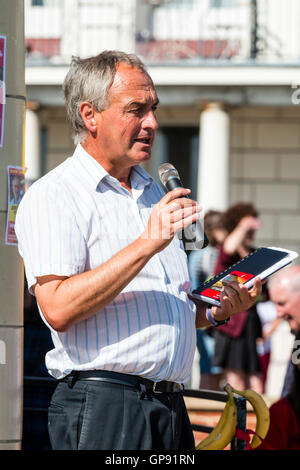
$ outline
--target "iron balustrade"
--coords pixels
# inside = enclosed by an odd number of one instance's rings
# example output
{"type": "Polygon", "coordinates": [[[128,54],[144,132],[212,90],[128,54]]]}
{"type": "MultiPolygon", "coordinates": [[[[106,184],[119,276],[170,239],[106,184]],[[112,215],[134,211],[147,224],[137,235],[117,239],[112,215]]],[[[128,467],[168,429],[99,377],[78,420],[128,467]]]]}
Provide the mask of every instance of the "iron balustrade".
{"type": "MultiPolygon", "coordinates": [[[[183,395],[187,397],[205,399],[213,401],[225,402],[226,403],[228,399],[228,396],[226,392],[209,390],[203,389],[184,389],[183,395]]],[[[246,399],[243,397],[233,397],[237,406],[237,428],[242,430],[242,431],[246,432],[246,415],[247,417],[246,399]]],[[[246,450],[246,441],[241,439],[234,437],[231,443],[231,450],[246,450]]],[[[203,432],[208,434],[215,428],[208,426],[199,424],[195,424],[191,423],[193,431],[198,431],[203,432]]]]}
{"type": "Polygon", "coordinates": [[[300,54],[298,19],[300,12],[300,3],[292,0],[277,0],[275,9],[273,0],[162,0],[158,2],[130,0],[108,0],[102,1],[92,0],[25,0],[25,38],[27,54],[27,65],[56,65],[69,64],[72,56],[77,55],[84,57],[98,54],[99,50],[114,49],[135,51],[147,64],[183,64],[200,65],[206,63],[259,64],[291,64],[298,65],[300,54]]]}

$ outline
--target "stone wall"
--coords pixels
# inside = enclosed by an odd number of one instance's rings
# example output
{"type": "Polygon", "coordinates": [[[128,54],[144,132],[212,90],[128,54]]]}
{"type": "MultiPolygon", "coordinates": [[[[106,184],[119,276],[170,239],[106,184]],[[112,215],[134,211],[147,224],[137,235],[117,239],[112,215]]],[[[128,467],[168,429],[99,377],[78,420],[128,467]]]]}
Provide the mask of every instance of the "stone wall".
{"type": "Polygon", "coordinates": [[[261,245],[276,245],[295,250],[300,252],[300,115],[300,107],[294,106],[289,108],[245,108],[230,111],[231,119],[231,146],[230,197],[231,203],[241,200],[253,202],[260,210],[263,226],[258,233],[257,241],[261,245]]]}

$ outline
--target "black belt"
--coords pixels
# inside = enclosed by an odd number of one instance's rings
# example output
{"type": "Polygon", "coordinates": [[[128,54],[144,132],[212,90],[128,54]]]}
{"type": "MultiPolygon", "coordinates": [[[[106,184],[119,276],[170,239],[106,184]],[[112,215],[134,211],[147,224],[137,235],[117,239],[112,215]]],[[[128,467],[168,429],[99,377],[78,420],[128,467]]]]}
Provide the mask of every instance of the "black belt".
{"type": "Polygon", "coordinates": [[[136,375],[126,374],[103,370],[92,370],[90,371],[73,371],[67,376],[60,381],[68,383],[69,387],[73,386],[77,380],[86,380],[106,382],[119,384],[137,388],[143,384],[148,392],[161,394],[166,393],[177,393],[183,391],[184,387],[183,385],[175,382],[163,381],[156,382],[136,375]]]}

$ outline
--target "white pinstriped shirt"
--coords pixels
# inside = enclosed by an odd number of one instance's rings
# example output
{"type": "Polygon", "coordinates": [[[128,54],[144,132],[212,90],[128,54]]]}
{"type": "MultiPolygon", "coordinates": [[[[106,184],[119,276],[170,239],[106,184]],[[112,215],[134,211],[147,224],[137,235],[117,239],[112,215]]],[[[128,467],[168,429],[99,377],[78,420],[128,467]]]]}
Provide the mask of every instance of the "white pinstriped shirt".
{"type": "MultiPolygon", "coordinates": [[[[140,165],[134,166],[131,171],[132,194],[122,187],[119,181],[110,175],[78,144],[73,155],[32,185],[25,194],[17,212],[15,229],[19,245],[19,251],[24,261],[29,290],[36,282],[36,277],[50,274],[70,276],[98,267],[141,235],[145,228],[153,205],[161,199],[164,193],[160,187],[140,165]]],[[[151,258],[147,264],[113,301],[90,318],[77,323],[65,332],[58,332],[51,328],[40,311],[43,319],[51,331],[54,348],[46,354],[46,365],[50,374],[59,380],[73,370],[103,369],[143,376],[157,381],[166,380],[185,382],[190,374],[194,356],[196,339],[195,324],[195,306],[187,297],[190,287],[186,255],[177,235],[169,246],[151,258]]]]}

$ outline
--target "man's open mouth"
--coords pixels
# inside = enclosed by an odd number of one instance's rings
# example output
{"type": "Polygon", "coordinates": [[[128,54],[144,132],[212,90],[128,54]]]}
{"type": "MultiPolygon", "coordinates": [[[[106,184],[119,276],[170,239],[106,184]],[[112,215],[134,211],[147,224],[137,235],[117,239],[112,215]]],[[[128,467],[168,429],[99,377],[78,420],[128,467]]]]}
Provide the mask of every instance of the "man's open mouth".
{"type": "Polygon", "coordinates": [[[152,144],[151,143],[151,138],[149,137],[145,137],[143,138],[139,138],[135,139],[136,142],[148,145],[152,144]]]}

